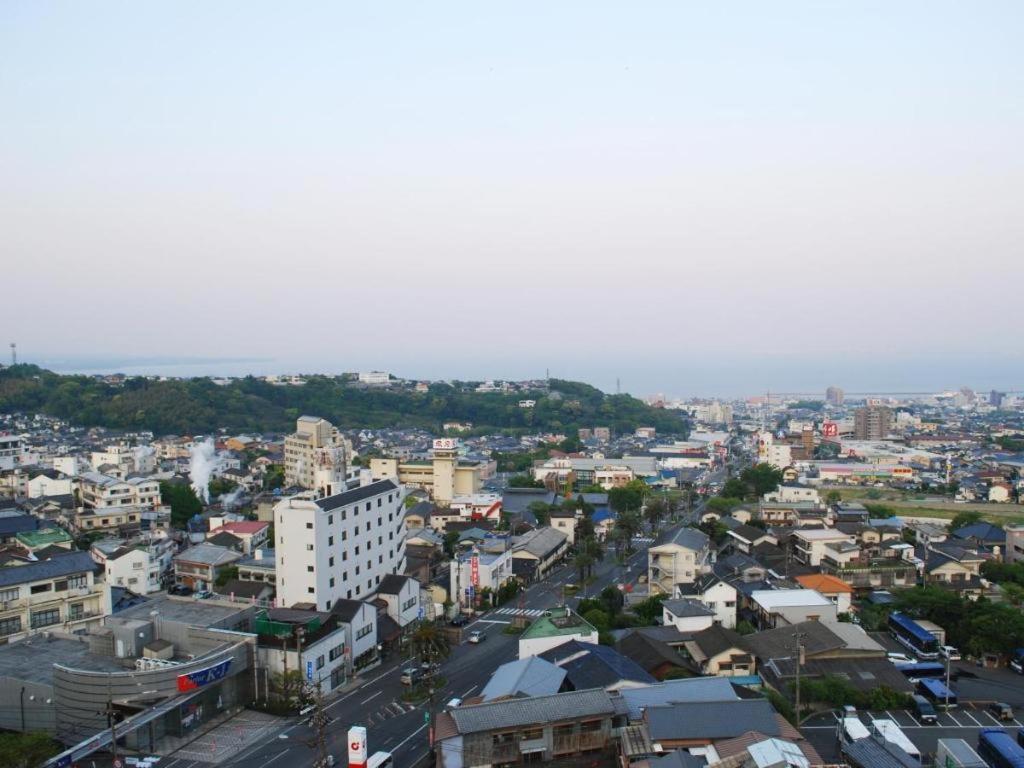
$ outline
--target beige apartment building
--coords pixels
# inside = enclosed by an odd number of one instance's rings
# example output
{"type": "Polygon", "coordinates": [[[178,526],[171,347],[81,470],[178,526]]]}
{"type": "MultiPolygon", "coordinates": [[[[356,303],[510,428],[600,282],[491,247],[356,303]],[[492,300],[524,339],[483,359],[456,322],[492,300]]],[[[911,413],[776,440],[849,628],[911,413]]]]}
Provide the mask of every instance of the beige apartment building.
{"type": "Polygon", "coordinates": [[[405,461],[389,458],[371,458],[370,469],[373,481],[392,479],[403,485],[427,490],[436,503],[447,505],[457,496],[476,494],[481,490],[485,466],[479,462],[467,461],[458,459],[457,442],[451,439],[434,440],[433,456],[431,460],[405,461]]]}
{"type": "Polygon", "coordinates": [[[160,487],[157,480],[139,477],[120,479],[95,472],[88,472],[79,477],[79,488],[82,504],[89,509],[100,511],[113,511],[122,507],[132,507],[157,508],[161,503],[160,487]]]}
{"type": "Polygon", "coordinates": [[[884,406],[868,406],[855,409],[854,414],[854,437],[858,440],[876,440],[886,438],[892,429],[893,421],[892,409],[884,406]]]}
{"type": "Polygon", "coordinates": [[[344,481],[348,461],[352,451],[351,446],[330,422],[322,418],[305,415],[297,419],[296,432],[286,437],[284,445],[285,475],[285,486],[298,486],[303,488],[322,490],[326,496],[338,491],[333,486],[340,486],[344,481]]]}

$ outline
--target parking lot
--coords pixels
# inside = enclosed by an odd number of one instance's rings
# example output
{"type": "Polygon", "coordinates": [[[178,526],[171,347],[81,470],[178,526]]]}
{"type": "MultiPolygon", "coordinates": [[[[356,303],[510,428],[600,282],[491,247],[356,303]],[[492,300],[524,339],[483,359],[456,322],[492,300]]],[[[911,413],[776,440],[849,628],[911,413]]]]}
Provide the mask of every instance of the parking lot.
{"type": "MultiPolygon", "coordinates": [[[[937,740],[941,738],[958,738],[967,741],[972,747],[977,745],[978,733],[984,727],[1005,727],[1013,736],[1024,724],[1021,719],[1023,713],[1016,712],[1017,717],[1012,721],[1000,721],[985,710],[985,706],[969,704],[938,714],[938,724],[924,725],[912,713],[901,710],[858,714],[865,725],[870,727],[870,720],[887,718],[896,722],[910,740],[916,745],[923,755],[935,754],[937,740]]],[[[800,729],[804,735],[825,759],[836,759],[840,753],[837,738],[837,717],[835,713],[829,712],[809,718],[800,729]]]]}

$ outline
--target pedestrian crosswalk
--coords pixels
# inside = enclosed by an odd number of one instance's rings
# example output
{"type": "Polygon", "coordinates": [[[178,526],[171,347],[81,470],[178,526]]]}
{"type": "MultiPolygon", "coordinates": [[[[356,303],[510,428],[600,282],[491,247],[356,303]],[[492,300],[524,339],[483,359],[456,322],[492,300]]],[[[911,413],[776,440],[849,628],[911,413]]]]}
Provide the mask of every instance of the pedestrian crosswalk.
{"type": "Polygon", "coordinates": [[[523,609],[508,607],[504,608],[500,608],[494,611],[493,614],[512,616],[524,616],[534,618],[541,616],[545,611],[538,609],[523,609]]]}

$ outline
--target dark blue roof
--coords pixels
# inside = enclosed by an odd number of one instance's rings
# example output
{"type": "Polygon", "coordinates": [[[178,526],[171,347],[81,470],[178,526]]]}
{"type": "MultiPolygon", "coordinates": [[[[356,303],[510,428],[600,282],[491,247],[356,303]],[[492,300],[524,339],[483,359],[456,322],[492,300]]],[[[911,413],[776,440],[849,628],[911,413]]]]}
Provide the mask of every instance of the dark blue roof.
{"type": "Polygon", "coordinates": [[[13,516],[0,517],[0,536],[6,537],[15,535],[18,533],[35,531],[39,529],[39,519],[32,515],[11,515],[13,516]]]}
{"type": "Polygon", "coordinates": [[[1002,528],[986,522],[979,522],[962,527],[952,532],[953,536],[960,539],[974,539],[985,543],[996,544],[1001,544],[1005,542],[1006,538],[1005,532],[1002,528]]]}
{"type": "Polygon", "coordinates": [[[599,645],[571,640],[538,655],[542,658],[556,664],[565,671],[568,682],[576,691],[592,688],[609,688],[624,680],[649,684],[658,682],[634,661],[608,646],[599,645]],[[563,663],[559,662],[575,657],[563,663]]]}

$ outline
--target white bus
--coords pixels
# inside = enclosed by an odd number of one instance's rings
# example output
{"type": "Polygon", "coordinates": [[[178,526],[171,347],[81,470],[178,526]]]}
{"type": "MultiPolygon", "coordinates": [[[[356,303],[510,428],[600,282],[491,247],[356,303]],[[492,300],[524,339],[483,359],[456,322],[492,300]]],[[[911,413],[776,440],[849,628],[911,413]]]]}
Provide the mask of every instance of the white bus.
{"type": "Polygon", "coordinates": [[[371,755],[367,761],[367,768],[393,768],[392,756],[390,752],[379,751],[371,755]]]}
{"type": "Polygon", "coordinates": [[[846,716],[841,719],[842,733],[843,739],[848,743],[869,737],[870,733],[868,729],[858,717],[854,716],[846,716]]]}

